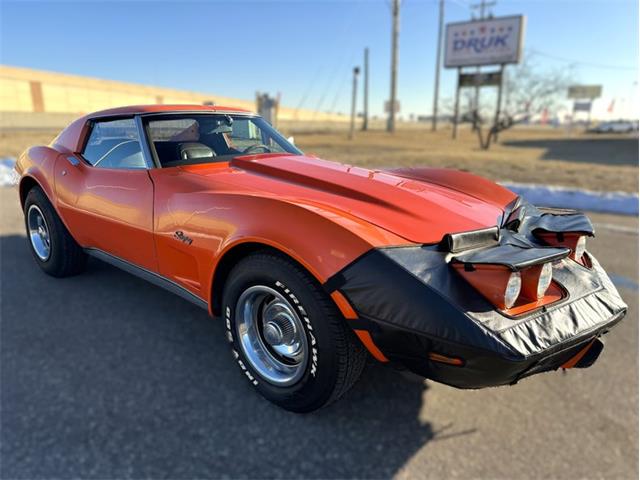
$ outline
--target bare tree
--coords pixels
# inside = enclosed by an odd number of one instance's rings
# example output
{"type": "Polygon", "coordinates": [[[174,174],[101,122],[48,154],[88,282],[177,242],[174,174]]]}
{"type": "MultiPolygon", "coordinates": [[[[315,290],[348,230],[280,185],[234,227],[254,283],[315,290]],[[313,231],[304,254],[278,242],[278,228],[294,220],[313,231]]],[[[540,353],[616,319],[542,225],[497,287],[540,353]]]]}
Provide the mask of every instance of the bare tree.
{"type": "Polygon", "coordinates": [[[528,53],[519,65],[509,68],[504,85],[504,106],[503,110],[507,115],[516,116],[523,116],[527,119],[546,110],[553,110],[559,106],[562,100],[566,99],[566,92],[574,77],[574,71],[572,66],[560,68],[542,69],[536,64],[535,53],[528,53]]]}
{"type": "Polygon", "coordinates": [[[532,116],[539,114],[546,110],[548,112],[558,108],[566,96],[566,92],[574,77],[574,72],[571,66],[558,69],[541,69],[535,62],[535,54],[530,53],[525,56],[522,63],[506,71],[503,87],[503,104],[500,118],[495,119],[485,137],[482,130],[483,116],[493,117],[486,104],[481,105],[479,111],[472,112],[475,128],[478,134],[479,142],[482,149],[489,149],[492,141],[496,139],[499,132],[510,128],[516,124],[525,122],[530,120],[532,116]]]}

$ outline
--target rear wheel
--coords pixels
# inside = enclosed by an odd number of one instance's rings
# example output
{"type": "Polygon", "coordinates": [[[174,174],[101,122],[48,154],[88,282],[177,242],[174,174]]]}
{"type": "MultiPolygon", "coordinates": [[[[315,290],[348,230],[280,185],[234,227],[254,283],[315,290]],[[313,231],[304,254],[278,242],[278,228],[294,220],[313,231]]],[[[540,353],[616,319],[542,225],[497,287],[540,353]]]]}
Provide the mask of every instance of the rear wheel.
{"type": "Polygon", "coordinates": [[[86,255],[82,249],[71,236],[53,208],[43,191],[38,187],[34,187],[28,193],[24,203],[25,227],[31,251],[37,263],[44,272],[55,277],[63,277],[77,274],[84,270],[86,263],[86,255]]]}
{"type": "Polygon", "coordinates": [[[357,381],[365,364],[367,354],[331,300],[316,281],[300,266],[283,256],[267,252],[253,254],[240,261],[230,273],[223,295],[223,306],[228,339],[232,345],[232,352],[239,366],[249,381],[265,398],[286,409],[297,412],[310,412],[338,399],[357,381]]]}

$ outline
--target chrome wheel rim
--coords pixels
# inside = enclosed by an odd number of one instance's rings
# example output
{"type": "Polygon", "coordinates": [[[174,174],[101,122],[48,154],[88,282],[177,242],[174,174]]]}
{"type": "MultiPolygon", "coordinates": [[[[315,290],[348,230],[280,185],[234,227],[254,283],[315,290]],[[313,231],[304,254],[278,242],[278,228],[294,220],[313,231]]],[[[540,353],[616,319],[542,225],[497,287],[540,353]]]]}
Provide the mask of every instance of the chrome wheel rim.
{"type": "Polygon", "coordinates": [[[28,210],[27,217],[28,231],[32,248],[40,260],[45,261],[50,257],[51,247],[49,229],[44,216],[38,205],[31,205],[28,210]]]}
{"type": "Polygon", "coordinates": [[[303,324],[295,309],[283,295],[269,287],[260,285],[251,287],[244,291],[238,299],[235,317],[236,331],[240,345],[245,357],[260,377],[277,386],[288,386],[298,381],[304,373],[308,360],[308,343],[303,324]]]}

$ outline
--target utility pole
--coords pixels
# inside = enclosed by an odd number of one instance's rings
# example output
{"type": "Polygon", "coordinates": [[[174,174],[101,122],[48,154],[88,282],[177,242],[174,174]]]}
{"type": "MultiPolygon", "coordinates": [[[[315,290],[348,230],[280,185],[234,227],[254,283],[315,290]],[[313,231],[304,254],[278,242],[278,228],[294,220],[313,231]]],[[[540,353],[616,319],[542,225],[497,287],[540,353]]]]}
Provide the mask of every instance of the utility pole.
{"type": "Polygon", "coordinates": [[[368,106],[368,99],[369,93],[368,89],[369,85],[369,49],[365,47],[364,54],[364,100],[363,119],[362,130],[364,131],[368,130],[368,113],[369,115],[368,106]]]}
{"type": "MultiPolygon", "coordinates": [[[[495,6],[497,2],[495,0],[491,1],[481,0],[479,3],[471,5],[470,8],[473,10],[479,9],[479,20],[484,20],[487,16],[487,8],[495,6]]],[[[479,101],[480,87],[476,85],[475,89],[474,108],[476,112],[479,110],[479,101]]],[[[479,74],[481,71],[481,67],[478,66],[475,71],[479,74]]],[[[492,17],[492,13],[488,13],[488,18],[492,17]]],[[[472,19],[475,20],[475,17],[472,12],[472,19]]],[[[474,121],[474,131],[477,127],[474,121]]]]}
{"type": "Polygon", "coordinates": [[[391,83],[390,90],[389,113],[387,128],[388,132],[395,132],[395,112],[397,100],[397,82],[398,44],[399,24],[400,0],[392,0],[392,40],[391,63],[391,83]]]}
{"type": "Polygon", "coordinates": [[[438,32],[437,49],[436,60],[435,79],[432,122],[432,131],[436,131],[437,127],[438,104],[439,90],[439,86],[441,63],[442,39],[442,34],[444,14],[444,0],[439,0],[439,21],[438,32]]]}
{"type": "Polygon", "coordinates": [[[359,67],[353,67],[353,81],[352,94],[351,117],[350,130],[349,135],[349,139],[354,139],[355,123],[356,116],[357,98],[357,86],[359,70],[359,67]]]}

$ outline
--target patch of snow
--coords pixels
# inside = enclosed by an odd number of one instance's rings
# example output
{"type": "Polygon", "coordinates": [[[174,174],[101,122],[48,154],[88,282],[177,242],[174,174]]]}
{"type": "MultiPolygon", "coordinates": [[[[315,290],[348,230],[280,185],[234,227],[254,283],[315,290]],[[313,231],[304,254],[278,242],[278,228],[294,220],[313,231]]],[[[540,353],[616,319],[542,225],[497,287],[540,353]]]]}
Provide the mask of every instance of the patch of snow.
{"type": "Polygon", "coordinates": [[[16,159],[12,157],[0,157],[0,186],[4,187],[11,186],[15,185],[16,181],[16,173],[14,167],[16,159]]]}
{"type": "Polygon", "coordinates": [[[639,210],[638,205],[639,200],[638,194],[615,191],[601,192],[547,185],[502,182],[502,185],[521,196],[529,202],[535,205],[550,207],[570,208],[579,210],[630,215],[638,215],[639,210]]]}

